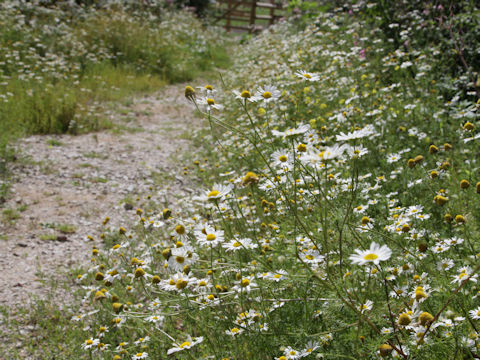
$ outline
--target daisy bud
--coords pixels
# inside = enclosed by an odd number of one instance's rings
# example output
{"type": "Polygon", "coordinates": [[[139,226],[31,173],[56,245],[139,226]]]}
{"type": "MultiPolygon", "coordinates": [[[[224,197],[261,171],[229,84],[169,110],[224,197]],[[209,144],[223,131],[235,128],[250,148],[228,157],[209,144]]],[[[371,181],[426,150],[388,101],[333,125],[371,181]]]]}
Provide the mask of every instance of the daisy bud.
{"type": "Polygon", "coordinates": [[[467,189],[470,185],[470,184],[466,179],[462,179],[464,180],[461,180],[460,184],[460,188],[463,189],[467,189]]]}
{"type": "Polygon", "coordinates": [[[409,232],[411,228],[410,227],[408,224],[404,224],[402,227],[402,232],[407,233],[409,232]]]}
{"type": "Polygon", "coordinates": [[[424,326],[431,322],[434,318],[430,313],[426,312],[422,312],[419,317],[419,320],[420,324],[424,326]]]}
{"type": "Polygon", "coordinates": [[[112,303],[118,302],[120,298],[118,298],[120,297],[116,295],[112,295],[111,302],[112,300],[112,303]]]}
{"type": "Polygon", "coordinates": [[[453,219],[452,215],[448,213],[446,215],[445,213],[444,220],[448,223],[450,223],[453,219]]]}
{"type": "Polygon", "coordinates": [[[123,304],[121,303],[116,302],[112,304],[113,309],[115,313],[119,313],[122,309],[123,308],[123,304]]]}
{"type": "Polygon", "coordinates": [[[416,164],[415,160],[413,159],[409,159],[407,165],[408,163],[408,167],[410,168],[414,168],[416,164]]]}
{"type": "Polygon", "coordinates": [[[462,215],[456,215],[455,220],[458,223],[465,223],[466,220],[464,216],[462,215]]]}
{"type": "Polygon", "coordinates": [[[125,234],[126,233],[126,229],[124,227],[120,227],[119,229],[119,233],[121,234],[125,234]]]}
{"type": "Polygon", "coordinates": [[[415,157],[414,160],[416,164],[417,164],[421,163],[424,159],[425,158],[421,155],[419,155],[415,157]]]}
{"type": "Polygon", "coordinates": [[[419,301],[424,298],[426,298],[428,297],[426,293],[422,290],[424,289],[420,287],[418,287],[415,292],[415,298],[418,302],[419,301]]]}
{"type": "Polygon", "coordinates": [[[96,293],[95,292],[94,301],[101,300],[107,297],[106,296],[102,291],[98,291],[96,293]]]}
{"type": "Polygon", "coordinates": [[[251,172],[247,172],[245,176],[243,177],[242,182],[243,185],[256,184],[259,182],[259,178],[258,175],[253,172],[249,171],[251,172]]]}
{"type": "Polygon", "coordinates": [[[438,147],[434,145],[430,145],[429,149],[429,153],[432,154],[433,154],[437,153],[439,149],[438,148],[438,147]]]}
{"type": "Polygon", "coordinates": [[[141,268],[140,267],[136,269],[134,273],[135,278],[139,278],[144,276],[145,275],[145,271],[141,268]]]}
{"type": "Polygon", "coordinates": [[[157,275],[156,275],[152,277],[152,282],[153,284],[157,284],[161,282],[161,278],[157,275]]]}
{"type": "Polygon", "coordinates": [[[182,225],[177,225],[175,228],[175,232],[176,230],[177,234],[181,235],[185,234],[185,227],[182,225]]]}
{"type": "Polygon", "coordinates": [[[250,285],[250,280],[248,279],[242,279],[241,281],[241,285],[242,287],[246,287],[250,285]]]}
{"type": "Polygon", "coordinates": [[[242,98],[246,99],[251,97],[251,93],[247,90],[243,90],[240,95],[242,98]]]}
{"type": "Polygon", "coordinates": [[[442,170],[446,170],[450,167],[450,163],[448,161],[444,161],[441,165],[440,168],[442,170]]]}
{"type": "Polygon", "coordinates": [[[451,148],[453,148],[451,144],[447,143],[444,144],[444,149],[445,151],[449,151],[453,149],[451,148]]]}
{"type": "Polygon", "coordinates": [[[409,325],[411,323],[411,319],[409,315],[405,313],[403,313],[399,316],[398,320],[398,324],[404,326],[409,325]]]}
{"type": "Polygon", "coordinates": [[[431,171],[430,176],[433,180],[435,178],[438,177],[439,174],[438,173],[436,170],[432,170],[434,171],[431,171]]]}
{"type": "Polygon", "coordinates": [[[480,193],[480,182],[477,182],[476,185],[476,192],[479,193],[480,193]]]}
{"type": "Polygon", "coordinates": [[[418,248],[419,252],[422,252],[423,253],[427,251],[428,247],[427,243],[423,242],[422,242],[418,244],[418,248]]]}
{"type": "Polygon", "coordinates": [[[175,285],[178,290],[182,290],[183,289],[188,285],[188,281],[187,281],[183,279],[179,279],[178,281],[177,279],[176,285],[175,285]]]}
{"type": "Polygon", "coordinates": [[[104,274],[101,272],[97,272],[95,276],[95,280],[100,281],[102,281],[104,278],[104,274]]]}
{"type": "Polygon", "coordinates": [[[306,152],[307,148],[305,144],[302,143],[297,146],[297,150],[300,152],[306,152]]]}
{"type": "Polygon", "coordinates": [[[469,131],[473,130],[474,129],[474,125],[470,122],[468,122],[464,124],[463,129],[469,131]]]}
{"type": "Polygon", "coordinates": [[[169,248],[167,248],[162,251],[162,255],[167,261],[170,258],[171,254],[171,249],[169,248]]]}
{"type": "Polygon", "coordinates": [[[443,206],[448,200],[447,198],[441,195],[436,195],[434,198],[435,203],[440,206],[443,206]]]}
{"type": "Polygon", "coordinates": [[[190,86],[186,86],[185,89],[185,97],[190,100],[193,100],[195,97],[195,90],[190,86]]]}
{"type": "Polygon", "coordinates": [[[367,224],[371,222],[369,221],[371,221],[369,217],[365,216],[363,216],[361,220],[362,225],[366,225],[367,224]]]}
{"type": "Polygon", "coordinates": [[[389,344],[381,344],[383,345],[379,346],[379,352],[381,357],[386,357],[392,353],[393,349],[389,344]]]}

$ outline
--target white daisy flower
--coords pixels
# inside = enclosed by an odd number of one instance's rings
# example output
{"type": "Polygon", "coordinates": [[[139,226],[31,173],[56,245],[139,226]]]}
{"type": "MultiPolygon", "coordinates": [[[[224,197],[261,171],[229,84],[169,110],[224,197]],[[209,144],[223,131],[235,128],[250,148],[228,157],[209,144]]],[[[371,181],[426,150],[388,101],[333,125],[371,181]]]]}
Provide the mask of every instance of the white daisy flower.
{"type": "Polygon", "coordinates": [[[242,249],[242,248],[247,249],[254,249],[258,247],[258,245],[254,243],[251,239],[247,238],[242,238],[244,239],[234,239],[230,241],[227,243],[222,244],[222,247],[226,249],[227,252],[232,251],[236,251],[242,249]]]}
{"type": "Polygon", "coordinates": [[[233,190],[233,185],[231,184],[224,185],[222,184],[215,184],[201,196],[194,197],[194,200],[206,201],[210,201],[224,198],[225,197],[233,190]]]}
{"type": "Polygon", "coordinates": [[[83,344],[82,343],[82,348],[86,350],[95,347],[100,343],[100,339],[95,339],[92,338],[85,340],[83,344]]]}
{"type": "Polygon", "coordinates": [[[216,230],[212,227],[206,224],[205,228],[196,230],[195,232],[195,236],[199,245],[204,246],[211,247],[215,247],[220,244],[224,242],[224,230],[216,230]]]}
{"type": "Polygon", "coordinates": [[[140,352],[132,356],[132,360],[145,359],[148,357],[148,353],[144,352],[140,352]]]}
{"type": "Polygon", "coordinates": [[[280,98],[281,94],[281,93],[276,87],[272,86],[265,86],[264,88],[260,87],[257,89],[257,93],[256,97],[258,101],[263,101],[266,103],[276,101],[280,98]]]}
{"type": "Polygon", "coordinates": [[[202,337],[198,337],[193,339],[189,336],[183,343],[173,343],[173,347],[171,348],[167,351],[167,355],[177,352],[192,348],[194,346],[202,342],[204,338],[202,337]]]}
{"type": "Polygon", "coordinates": [[[230,330],[227,330],[224,332],[228,335],[233,337],[242,333],[243,331],[244,333],[244,329],[235,327],[230,330]]]}
{"type": "Polygon", "coordinates": [[[317,74],[309,72],[307,72],[303,70],[300,70],[295,73],[299,78],[305,79],[303,80],[314,82],[320,80],[320,76],[317,74]]]}
{"type": "Polygon", "coordinates": [[[352,262],[356,264],[363,265],[370,263],[377,265],[382,261],[386,261],[391,257],[392,251],[385,245],[381,246],[375,242],[371,242],[370,249],[366,250],[362,250],[358,249],[355,250],[356,254],[354,254],[349,257],[352,262]]]}
{"type": "Polygon", "coordinates": [[[222,105],[218,104],[216,104],[215,100],[212,98],[207,96],[199,99],[198,102],[199,104],[204,106],[207,112],[211,112],[212,110],[213,109],[220,110],[224,107],[222,105]]]}
{"type": "Polygon", "coordinates": [[[469,315],[471,319],[475,320],[479,320],[480,318],[480,307],[476,307],[478,308],[469,311],[469,315]]]}

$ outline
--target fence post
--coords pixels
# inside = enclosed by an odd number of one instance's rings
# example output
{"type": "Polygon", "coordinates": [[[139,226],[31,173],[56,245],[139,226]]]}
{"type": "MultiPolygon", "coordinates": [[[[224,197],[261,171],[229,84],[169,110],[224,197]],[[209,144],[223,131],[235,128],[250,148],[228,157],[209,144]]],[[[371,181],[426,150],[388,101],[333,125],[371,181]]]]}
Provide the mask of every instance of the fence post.
{"type": "MultiPolygon", "coordinates": [[[[274,18],[275,13],[275,9],[272,7],[270,9],[270,13],[269,26],[271,26],[274,22],[275,16],[274,18]]],[[[270,2],[273,6],[275,4],[275,0],[270,0],[270,2]]]]}
{"type": "Polygon", "coordinates": [[[231,0],[228,0],[227,6],[226,21],[226,32],[228,33],[230,32],[230,28],[231,22],[230,23],[231,13],[231,0]]]}
{"type": "Polygon", "coordinates": [[[256,12],[257,0],[252,0],[252,3],[250,15],[250,32],[252,32],[254,31],[256,16],[256,12]]]}

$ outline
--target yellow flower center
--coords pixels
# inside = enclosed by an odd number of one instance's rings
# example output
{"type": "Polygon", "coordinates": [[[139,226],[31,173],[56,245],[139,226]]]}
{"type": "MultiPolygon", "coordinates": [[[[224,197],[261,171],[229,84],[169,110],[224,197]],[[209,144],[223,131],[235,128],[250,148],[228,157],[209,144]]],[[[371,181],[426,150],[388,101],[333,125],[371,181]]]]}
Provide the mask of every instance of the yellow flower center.
{"type": "Polygon", "coordinates": [[[220,193],[220,192],[216,190],[213,190],[209,192],[208,197],[215,197],[219,195],[220,193]]]}
{"type": "Polygon", "coordinates": [[[210,85],[205,85],[205,87],[204,88],[210,91],[213,91],[213,87],[210,85]]]}
{"type": "Polygon", "coordinates": [[[309,254],[304,257],[309,260],[314,260],[314,256],[309,254]]]}
{"type": "Polygon", "coordinates": [[[176,259],[177,262],[181,264],[182,263],[185,261],[185,258],[181,256],[177,256],[176,259]]]}
{"type": "Polygon", "coordinates": [[[364,256],[364,260],[370,261],[378,259],[378,255],[373,253],[369,253],[371,254],[368,254],[364,256]]]}
{"type": "Polygon", "coordinates": [[[274,278],[278,279],[281,278],[282,275],[280,274],[276,274],[275,273],[274,278]]]}
{"type": "Polygon", "coordinates": [[[312,76],[310,74],[306,73],[305,72],[304,77],[308,79],[312,78],[312,76]]]}
{"type": "Polygon", "coordinates": [[[143,353],[139,352],[141,353],[137,353],[136,356],[137,357],[142,357],[143,355],[143,353]]]}
{"type": "Polygon", "coordinates": [[[215,240],[216,239],[216,235],[214,234],[209,234],[206,236],[206,240],[211,241],[215,240]]]}
{"type": "Polygon", "coordinates": [[[93,344],[93,340],[89,339],[87,341],[86,339],[86,344],[89,345],[93,344]]]}
{"type": "Polygon", "coordinates": [[[237,242],[233,243],[233,246],[236,247],[240,247],[242,244],[240,242],[236,241],[237,242]]]}
{"type": "Polygon", "coordinates": [[[214,99],[208,98],[206,100],[207,104],[211,106],[215,104],[215,103],[214,99]]]}
{"type": "Polygon", "coordinates": [[[263,94],[263,97],[266,99],[268,99],[272,97],[272,96],[271,92],[267,91],[266,90],[263,94]]]}
{"type": "Polygon", "coordinates": [[[251,96],[250,92],[248,90],[244,90],[244,92],[243,90],[240,96],[243,98],[250,98],[251,96]]]}
{"type": "Polygon", "coordinates": [[[241,284],[242,287],[246,287],[250,285],[250,283],[249,279],[242,279],[241,284]]]}
{"type": "Polygon", "coordinates": [[[283,155],[282,154],[279,158],[280,161],[282,162],[286,162],[287,160],[287,156],[283,155]]]}
{"type": "Polygon", "coordinates": [[[179,347],[183,349],[183,348],[191,345],[191,343],[187,341],[185,342],[183,342],[179,347]]]}

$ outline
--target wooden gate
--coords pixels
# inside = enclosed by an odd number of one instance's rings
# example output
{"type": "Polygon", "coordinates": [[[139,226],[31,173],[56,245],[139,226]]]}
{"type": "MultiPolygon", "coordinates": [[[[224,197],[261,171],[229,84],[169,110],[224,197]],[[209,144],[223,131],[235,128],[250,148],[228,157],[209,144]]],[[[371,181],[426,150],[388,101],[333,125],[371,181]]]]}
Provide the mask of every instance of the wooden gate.
{"type": "Polygon", "coordinates": [[[214,24],[222,24],[228,33],[232,30],[237,31],[246,31],[251,33],[259,31],[274,23],[275,21],[284,16],[283,10],[286,6],[283,1],[273,0],[265,0],[261,1],[251,0],[216,0],[216,14],[214,24]]]}

